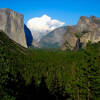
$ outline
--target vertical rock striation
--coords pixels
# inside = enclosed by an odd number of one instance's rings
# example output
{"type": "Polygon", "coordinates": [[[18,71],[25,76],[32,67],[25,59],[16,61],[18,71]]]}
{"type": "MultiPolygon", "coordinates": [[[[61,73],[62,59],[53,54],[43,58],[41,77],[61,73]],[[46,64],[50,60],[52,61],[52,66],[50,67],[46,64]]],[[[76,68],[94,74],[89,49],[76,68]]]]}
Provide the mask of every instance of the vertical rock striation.
{"type": "Polygon", "coordinates": [[[79,48],[79,42],[78,39],[80,39],[80,41],[82,48],[86,47],[86,45],[88,42],[89,41],[93,42],[91,43],[96,43],[100,41],[100,18],[98,18],[94,16],[86,17],[87,16],[83,16],[81,17],[80,18],[80,19],[77,25],[75,26],[73,26],[67,29],[66,33],[65,31],[63,46],[62,44],[62,50],[65,50],[69,48],[71,49],[75,48],[79,48]],[[77,44],[78,42],[78,45],[75,44],[77,44]]]}
{"type": "Polygon", "coordinates": [[[0,9],[0,30],[4,31],[8,36],[8,37],[21,45],[25,47],[27,47],[25,35],[24,30],[24,24],[23,15],[20,14],[15,12],[14,11],[7,8],[2,8],[4,9],[0,9]]]}

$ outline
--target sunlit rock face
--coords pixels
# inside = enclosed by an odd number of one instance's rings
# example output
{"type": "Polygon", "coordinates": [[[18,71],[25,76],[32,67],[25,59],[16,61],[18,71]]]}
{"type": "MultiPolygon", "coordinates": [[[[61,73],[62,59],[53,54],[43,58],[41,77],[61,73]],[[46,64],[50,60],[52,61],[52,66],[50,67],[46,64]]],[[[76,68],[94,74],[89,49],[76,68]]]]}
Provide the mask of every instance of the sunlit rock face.
{"type": "Polygon", "coordinates": [[[80,19],[77,25],[76,24],[76,29],[80,31],[80,32],[85,31],[93,31],[98,28],[100,28],[100,19],[94,16],[88,17],[83,16],[81,17],[80,18],[80,19]]]}
{"type": "Polygon", "coordinates": [[[85,45],[89,42],[87,41],[91,41],[93,43],[98,43],[96,42],[100,41],[100,18],[98,18],[94,16],[88,17],[83,16],[79,18],[81,19],[79,20],[77,25],[75,26],[69,27],[65,33],[63,41],[62,50],[65,50],[71,48],[69,49],[74,49],[76,45],[78,39],[80,38],[80,43],[81,43],[83,48],[87,46],[85,45]]]}
{"type": "Polygon", "coordinates": [[[80,42],[84,43],[83,44],[83,47],[85,47],[88,41],[91,41],[93,43],[98,43],[96,42],[100,41],[100,18],[94,17],[96,16],[92,16],[89,18],[85,18],[85,19],[81,17],[77,26],[78,28],[79,26],[80,32],[87,32],[80,38],[80,42]]]}
{"type": "Polygon", "coordinates": [[[4,9],[0,9],[0,30],[3,30],[8,36],[8,37],[21,45],[25,47],[27,47],[25,35],[24,30],[24,20],[23,15],[19,14],[20,13],[14,12],[14,11],[7,8],[2,8],[4,9]]]}

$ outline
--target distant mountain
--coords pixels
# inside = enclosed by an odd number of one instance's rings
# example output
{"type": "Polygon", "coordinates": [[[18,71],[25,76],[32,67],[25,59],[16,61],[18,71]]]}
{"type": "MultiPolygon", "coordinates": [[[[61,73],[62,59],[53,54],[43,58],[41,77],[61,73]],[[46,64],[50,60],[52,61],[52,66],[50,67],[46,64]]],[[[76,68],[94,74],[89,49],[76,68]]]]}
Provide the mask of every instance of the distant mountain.
{"type": "Polygon", "coordinates": [[[13,10],[6,8],[2,8],[4,9],[0,9],[0,30],[4,31],[10,39],[11,39],[25,47],[27,47],[25,36],[24,29],[24,20],[23,15],[22,15],[18,13],[13,11],[13,10]]]}
{"type": "Polygon", "coordinates": [[[64,24],[64,22],[62,22],[56,19],[52,19],[51,17],[44,14],[44,15],[40,17],[36,17],[29,19],[27,23],[26,22],[27,27],[31,30],[33,37],[34,40],[38,42],[39,42],[41,38],[48,34],[50,32],[59,27],[63,26],[64,24]]]}
{"type": "Polygon", "coordinates": [[[63,42],[61,48],[63,50],[69,49],[73,50],[76,45],[77,39],[78,39],[75,34],[76,34],[74,28],[76,27],[74,26],[69,26],[68,25],[67,30],[63,36],[63,42]]]}
{"type": "Polygon", "coordinates": [[[61,47],[63,39],[63,36],[67,29],[67,27],[66,26],[58,28],[51,32],[47,34],[49,35],[44,36],[40,41],[39,44],[40,49],[41,48],[57,48],[61,47]]]}

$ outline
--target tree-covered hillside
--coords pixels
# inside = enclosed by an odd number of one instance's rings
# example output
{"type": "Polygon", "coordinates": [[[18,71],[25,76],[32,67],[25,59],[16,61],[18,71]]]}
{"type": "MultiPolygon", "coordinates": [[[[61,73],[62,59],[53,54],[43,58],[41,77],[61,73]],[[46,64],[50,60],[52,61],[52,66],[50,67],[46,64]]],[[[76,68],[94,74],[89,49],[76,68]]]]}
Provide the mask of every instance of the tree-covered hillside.
{"type": "Polygon", "coordinates": [[[32,49],[26,49],[17,44],[13,41],[8,38],[3,32],[0,32],[0,100],[38,100],[42,99],[45,100],[100,100],[100,43],[95,44],[91,44],[91,42],[88,43],[85,49],[81,49],[77,51],[68,51],[52,50],[32,49]]]}

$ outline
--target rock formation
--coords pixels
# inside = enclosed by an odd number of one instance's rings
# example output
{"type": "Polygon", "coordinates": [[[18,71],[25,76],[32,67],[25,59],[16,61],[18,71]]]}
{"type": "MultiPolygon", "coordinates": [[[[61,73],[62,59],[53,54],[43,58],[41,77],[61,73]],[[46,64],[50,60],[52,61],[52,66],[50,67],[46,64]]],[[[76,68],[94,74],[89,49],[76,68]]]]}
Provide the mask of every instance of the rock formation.
{"type": "Polygon", "coordinates": [[[8,37],[21,45],[25,47],[27,47],[25,36],[24,29],[24,24],[23,15],[20,14],[15,12],[14,11],[7,8],[2,8],[4,9],[0,9],[0,30],[4,31],[7,35],[8,37]]]}
{"type": "Polygon", "coordinates": [[[86,33],[80,38],[80,41],[83,45],[84,48],[89,40],[90,41],[93,43],[97,43],[96,42],[100,41],[100,19],[94,16],[89,17],[91,18],[86,18],[87,20],[87,22],[84,22],[84,21],[81,17],[77,26],[80,28],[80,31],[81,33],[84,32],[86,33]]]}
{"type": "Polygon", "coordinates": [[[66,33],[65,31],[64,39],[62,47],[62,50],[65,50],[70,48],[71,49],[76,48],[76,44],[79,38],[80,38],[80,43],[81,43],[83,48],[85,47],[89,40],[90,41],[93,43],[98,43],[96,42],[100,41],[100,19],[94,16],[88,17],[90,18],[83,16],[81,17],[80,18],[80,19],[77,25],[75,26],[73,26],[67,29],[66,33]]]}

